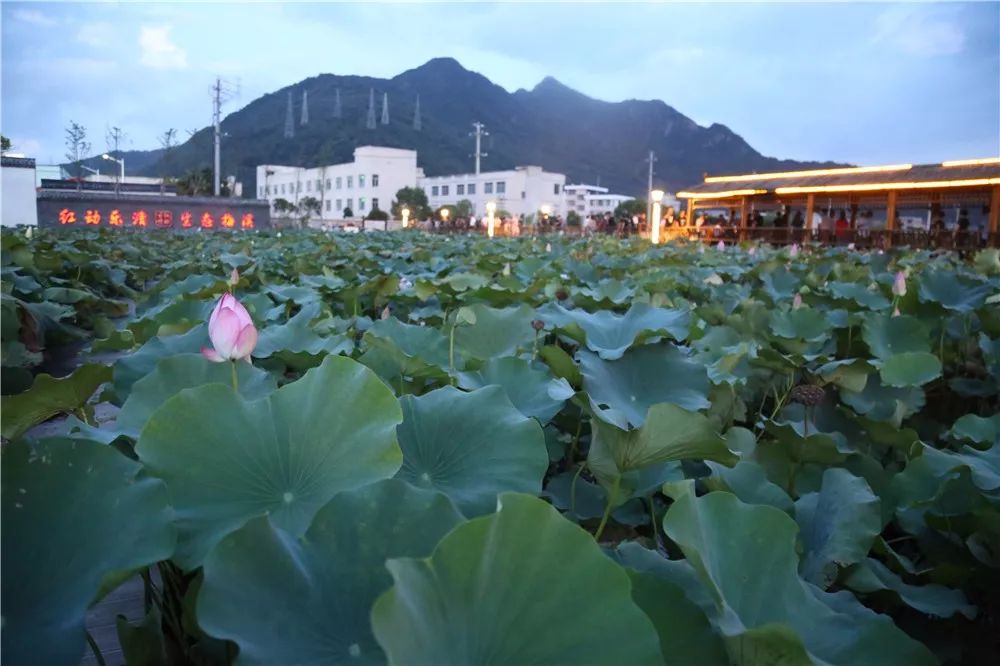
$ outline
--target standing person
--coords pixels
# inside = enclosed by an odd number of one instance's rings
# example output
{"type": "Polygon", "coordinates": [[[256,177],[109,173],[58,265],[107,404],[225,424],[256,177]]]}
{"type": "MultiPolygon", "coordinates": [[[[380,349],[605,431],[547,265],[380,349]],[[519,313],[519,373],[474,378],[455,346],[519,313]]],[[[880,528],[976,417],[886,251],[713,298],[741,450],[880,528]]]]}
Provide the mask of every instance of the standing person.
{"type": "Polygon", "coordinates": [[[845,212],[842,208],[838,213],[836,221],[834,225],[835,232],[838,242],[846,239],[850,228],[850,225],[846,217],[845,212]]]}

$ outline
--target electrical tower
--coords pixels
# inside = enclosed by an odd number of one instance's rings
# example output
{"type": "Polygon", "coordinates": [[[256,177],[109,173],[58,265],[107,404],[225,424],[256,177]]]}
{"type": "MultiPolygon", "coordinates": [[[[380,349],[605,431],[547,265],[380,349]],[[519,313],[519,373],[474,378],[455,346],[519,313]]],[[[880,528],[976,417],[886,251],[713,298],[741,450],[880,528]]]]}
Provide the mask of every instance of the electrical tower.
{"type": "Polygon", "coordinates": [[[340,89],[336,87],[335,92],[335,97],[333,113],[333,117],[338,119],[342,117],[341,99],[340,94],[340,89]]]}
{"type": "Polygon", "coordinates": [[[485,136],[489,136],[489,133],[485,131],[485,125],[477,121],[477,122],[472,123],[475,131],[469,135],[475,137],[475,174],[480,175],[480,159],[487,156],[487,153],[481,151],[481,139],[485,136]]]}
{"type": "Polygon", "coordinates": [[[214,152],[213,192],[216,197],[220,196],[221,142],[221,108],[223,103],[239,94],[239,84],[234,85],[217,77],[216,81],[212,88],[213,108],[214,152]]]}
{"type": "Polygon", "coordinates": [[[383,99],[381,117],[381,125],[389,125],[388,96],[387,92],[383,92],[383,99]]]}
{"type": "Polygon", "coordinates": [[[420,99],[419,94],[416,97],[414,113],[413,122],[413,129],[419,131],[422,129],[422,124],[420,106],[420,99]]]}
{"type": "Polygon", "coordinates": [[[374,91],[371,87],[370,92],[369,103],[366,121],[366,128],[372,130],[376,129],[376,121],[374,105],[374,91]]]}
{"type": "Polygon", "coordinates": [[[303,91],[302,104],[301,117],[300,124],[303,126],[307,125],[309,121],[308,112],[308,95],[307,91],[303,91]]]}

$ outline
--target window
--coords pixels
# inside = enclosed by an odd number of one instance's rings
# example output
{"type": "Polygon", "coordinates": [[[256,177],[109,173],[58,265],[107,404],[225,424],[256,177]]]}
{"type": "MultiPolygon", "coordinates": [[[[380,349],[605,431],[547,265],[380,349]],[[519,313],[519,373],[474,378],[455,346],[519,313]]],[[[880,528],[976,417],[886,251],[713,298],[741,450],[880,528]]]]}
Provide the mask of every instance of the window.
{"type": "Polygon", "coordinates": [[[493,183],[491,182],[488,182],[484,183],[484,193],[487,194],[492,194],[493,192],[493,183]]]}
{"type": "Polygon", "coordinates": [[[372,206],[373,210],[378,209],[379,207],[379,202],[378,198],[373,198],[372,201],[372,206]]]}
{"type": "Polygon", "coordinates": [[[322,184],[322,180],[317,178],[316,183],[316,189],[317,191],[321,191],[323,189],[322,184]]]}
{"type": "Polygon", "coordinates": [[[336,189],[338,190],[342,189],[342,178],[340,177],[336,177],[335,181],[336,185],[336,189]]]}
{"type": "Polygon", "coordinates": [[[301,182],[296,182],[295,192],[301,192],[301,182]]]}
{"type": "Polygon", "coordinates": [[[331,200],[327,199],[326,201],[325,199],[325,209],[328,213],[331,209],[331,200]]]}
{"type": "Polygon", "coordinates": [[[308,181],[306,181],[306,190],[307,192],[311,191],[311,189],[312,181],[310,180],[308,181]]]}
{"type": "Polygon", "coordinates": [[[505,193],[505,183],[504,181],[500,181],[496,183],[496,192],[497,194],[501,194],[505,193]]]}
{"type": "Polygon", "coordinates": [[[270,194],[270,189],[269,185],[266,185],[264,189],[265,189],[265,194],[268,195],[270,194]]]}
{"type": "Polygon", "coordinates": [[[526,191],[522,191],[521,194],[521,198],[524,199],[526,198],[526,191]]]}
{"type": "Polygon", "coordinates": [[[442,185],[441,188],[442,196],[448,196],[449,194],[449,186],[447,185],[442,185]]]}
{"type": "Polygon", "coordinates": [[[358,184],[359,188],[364,188],[365,186],[365,175],[359,175],[358,178],[358,184]]]}
{"type": "Polygon", "coordinates": [[[335,207],[337,212],[339,212],[343,210],[342,205],[342,199],[338,199],[337,198],[335,207]]]}
{"type": "Polygon", "coordinates": [[[379,178],[378,174],[373,174],[372,177],[372,187],[374,188],[379,186],[379,178]]]}
{"type": "Polygon", "coordinates": [[[560,187],[558,183],[557,183],[555,184],[554,185],[554,194],[557,195],[560,193],[560,187]]]}
{"type": "Polygon", "coordinates": [[[353,209],[353,199],[351,198],[347,198],[346,201],[346,208],[353,209]]]}
{"type": "Polygon", "coordinates": [[[326,189],[329,190],[331,189],[331,181],[328,177],[328,179],[326,179],[326,189]]]}
{"type": "MultiPolygon", "coordinates": [[[[365,207],[366,201],[364,197],[360,197],[358,201],[358,207],[359,211],[364,211],[365,207]]],[[[363,178],[363,175],[362,177],[359,178],[363,178]]]]}
{"type": "Polygon", "coordinates": [[[456,185],[456,194],[459,195],[464,195],[465,193],[465,185],[463,184],[460,184],[456,185]]]}
{"type": "Polygon", "coordinates": [[[432,196],[438,196],[439,192],[439,187],[437,186],[432,186],[432,196]]]}
{"type": "Polygon", "coordinates": [[[283,182],[280,187],[281,187],[281,194],[285,194],[285,190],[286,186],[283,182]]]}
{"type": "Polygon", "coordinates": [[[353,176],[347,176],[346,179],[346,187],[349,189],[353,188],[353,176]]]}
{"type": "Polygon", "coordinates": [[[471,183],[467,185],[467,194],[471,195],[475,195],[476,193],[476,185],[473,183],[471,183]]]}

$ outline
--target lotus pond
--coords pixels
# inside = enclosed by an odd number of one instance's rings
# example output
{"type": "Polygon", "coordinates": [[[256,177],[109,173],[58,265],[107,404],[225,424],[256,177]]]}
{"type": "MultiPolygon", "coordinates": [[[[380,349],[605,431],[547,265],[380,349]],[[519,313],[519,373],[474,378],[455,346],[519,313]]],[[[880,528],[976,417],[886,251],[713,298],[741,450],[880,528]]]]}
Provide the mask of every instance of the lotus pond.
{"type": "Polygon", "coordinates": [[[95,232],[22,234],[2,233],[2,647],[5,664],[77,664],[89,648],[84,614],[126,579],[143,578],[145,619],[118,625],[127,664],[677,664],[870,664],[997,663],[1000,612],[1000,259],[995,249],[969,258],[896,249],[880,255],[842,249],[661,246],[607,239],[436,237],[413,232],[344,236],[312,232],[170,235],[95,232]],[[243,306],[257,334],[249,362],[205,359],[210,315],[227,291],[243,306]]]}

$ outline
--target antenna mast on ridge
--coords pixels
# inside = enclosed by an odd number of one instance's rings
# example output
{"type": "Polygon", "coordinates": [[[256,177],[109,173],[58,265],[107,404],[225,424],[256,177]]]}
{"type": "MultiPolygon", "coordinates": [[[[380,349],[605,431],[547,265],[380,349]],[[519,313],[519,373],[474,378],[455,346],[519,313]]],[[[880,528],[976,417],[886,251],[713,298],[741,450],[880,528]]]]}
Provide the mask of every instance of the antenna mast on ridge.
{"type": "Polygon", "coordinates": [[[480,157],[487,157],[487,153],[481,151],[481,139],[485,136],[489,136],[489,133],[485,131],[485,125],[477,121],[473,123],[475,131],[469,135],[475,137],[475,174],[480,175],[480,157]]]}

